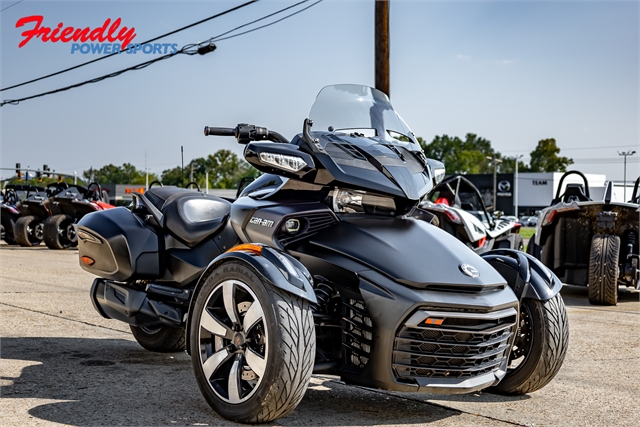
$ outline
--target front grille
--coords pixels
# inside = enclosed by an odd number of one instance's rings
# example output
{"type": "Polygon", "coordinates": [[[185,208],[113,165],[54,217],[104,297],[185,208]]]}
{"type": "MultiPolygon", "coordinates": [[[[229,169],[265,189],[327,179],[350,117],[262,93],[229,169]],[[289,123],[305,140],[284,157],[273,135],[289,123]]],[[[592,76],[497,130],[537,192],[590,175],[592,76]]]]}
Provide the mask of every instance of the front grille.
{"type": "Polygon", "coordinates": [[[458,378],[473,377],[497,370],[508,355],[509,345],[517,323],[517,311],[513,308],[490,313],[441,311],[433,310],[420,310],[409,318],[396,334],[393,355],[393,369],[397,379],[404,380],[417,377],[442,378],[458,378]]]}
{"type": "Polygon", "coordinates": [[[362,300],[350,299],[343,301],[343,318],[342,322],[344,354],[346,364],[359,369],[363,369],[369,361],[373,339],[373,326],[365,305],[362,300]]]}
{"type": "MultiPolygon", "coordinates": [[[[318,232],[318,231],[331,226],[338,222],[335,216],[329,211],[319,211],[317,212],[310,212],[295,216],[295,218],[302,222],[302,230],[296,234],[291,235],[283,231],[279,232],[277,238],[282,247],[292,243],[306,238],[318,232]]],[[[286,221],[286,217],[283,221],[286,221]]]]}

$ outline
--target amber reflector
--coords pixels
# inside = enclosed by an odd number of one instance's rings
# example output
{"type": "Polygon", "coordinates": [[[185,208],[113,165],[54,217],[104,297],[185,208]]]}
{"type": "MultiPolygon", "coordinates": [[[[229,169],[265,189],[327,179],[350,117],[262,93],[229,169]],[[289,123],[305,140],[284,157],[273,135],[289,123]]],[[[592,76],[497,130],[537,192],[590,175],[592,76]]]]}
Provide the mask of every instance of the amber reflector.
{"type": "Polygon", "coordinates": [[[81,259],[86,265],[90,266],[94,264],[95,262],[95,260],[87,256],[82,256],[81,259]]]}
{"type": "Polygon", "coordinates": [[[444,319],[428,318],[427,318],[424,323],[427,324],[441,325],[443,323],[444,319]]]}
{"type": "Polygon", "coordinates": [[[243,251],[250,252],[255,254],[260,255],[262,251],[262,246],[253,244],[243,244],[233,247],[226,252],[243,251]]]}

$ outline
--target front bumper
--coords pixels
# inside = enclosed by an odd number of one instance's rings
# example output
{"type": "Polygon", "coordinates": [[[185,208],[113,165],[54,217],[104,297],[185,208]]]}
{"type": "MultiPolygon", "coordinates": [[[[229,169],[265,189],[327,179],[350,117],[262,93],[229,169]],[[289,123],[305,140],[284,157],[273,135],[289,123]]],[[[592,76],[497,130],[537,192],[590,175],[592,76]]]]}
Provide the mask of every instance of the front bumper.
{"type": "Polygon", "coordinates": [[[407,288],[371,271],[359,272],[363,307],[352,301],[345,313],[346,335],[344,347],[345,361],[358,371],[342,373],[345,382],[381,389],[412,392],[457,394],[474,392],[496,384],[505,376],[508,358],[517,328],[519,307],[517,299],[509,287],[479,293],[431,291],[407,288]],[[356,318],[349,319],[352,304],[356,304],[356,318]]]}

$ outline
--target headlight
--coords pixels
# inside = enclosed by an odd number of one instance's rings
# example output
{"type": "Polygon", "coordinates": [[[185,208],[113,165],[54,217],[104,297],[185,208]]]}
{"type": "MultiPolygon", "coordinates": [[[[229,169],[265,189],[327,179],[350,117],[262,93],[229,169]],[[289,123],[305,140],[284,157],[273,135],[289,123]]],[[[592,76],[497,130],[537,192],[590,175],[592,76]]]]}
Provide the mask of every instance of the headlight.
{"type": "Polygon", "coordinates": [[[438,184],[442,182],[445,176],[446,172],[445,168],[438,168],[434,170],[434,180],[436,184],[438,184]]]}
{"type": "Polygon", "coordinates": [[[337,188],[331,193],[333,209],[335,213],[364,213],[369,214],[394,216],[397,210],[394,199],[391,197],[377,195],[358,190],[344,189],[337,188]]]}
{"type": "Polygon", "coordinates": [[[446,172],[444,163],[433,159],[427,159],[427,162],[431,171],[433,174],[434,185],[438,185],[439,183],[443,181],[446,172]]]}
{"type": "Polygon", "coordinates": [[[267,152],[261,152],[260,155],[260,159],[262,163],[274,166],[280,169],[293,172],[297,172],[308,166],[306,162],[301,157],[267,152]]]}

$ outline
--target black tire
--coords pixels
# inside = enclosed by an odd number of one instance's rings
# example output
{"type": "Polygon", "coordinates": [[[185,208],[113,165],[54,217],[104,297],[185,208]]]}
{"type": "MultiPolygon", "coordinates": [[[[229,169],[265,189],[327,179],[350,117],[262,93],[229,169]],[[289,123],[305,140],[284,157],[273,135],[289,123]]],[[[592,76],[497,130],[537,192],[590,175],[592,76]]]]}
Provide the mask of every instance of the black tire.
{"type": "Polygon", "coordinates": [[[209,274],[197,296],[189,321],[190,348],[196,381],[207,403],[219,414],[228,419],[244,423],[256,423],[269,422],[285,416],[295,408],[304,396],[313,368],[315,356],[315,332],[313,318],[308,301],[285,292],[260,279],[253,269],[241,262],[231,261],[221,265],[209,274]],[[233,307],[233,312],[228,311],[228,307],[233,307]],[[236,381],[230,381],[236,375],[236,381]]]}
{"type": "Polygon", "coordinates": [[[14,238],[13,235],[13,229],[14,225],[13,221],[7,221],[7,225],[2,225],[4,236],[3,235],[3,240],[9,245],[16,245],[17,243],[14,238]]]}
{"type": "Polygon", "coordinates": [[[71,217],[63,214],[48,217],[44,222],[43,235],[43,240],[47,247],[51,249],[65,249],[76,245],[78,241],[68,234],[72,231],[68,228],[73,226],[73,221],[71,217]]]}
{"type": "Polygon", "coordinates": [[[565,358],[569,341],[569,328],[568,319],[564,303],[561,296],[558,294],[548,301],[524,299],[521,305],[519,318],[520,322],[515,342],[510,355],[507,373],[499,384],[488,389],[490,392],[506,395],[521,395],[539,390],[553,379],[561,367],[565,358]]]}
{"type": "Polygon", "coordinates": [[[171,327],[163,325],[152,327],[142,327],[130,325],[132,333],[137,342],[144,348],[151,351],[163,353],[184,351],[186,347],[186,335],[184,327],[171,327]]]}
{"type": "Polygon", "coordinates": [[[524,249],[524,244],[522,236],[520,234],[516,234],[514,240],[514,245],[513,249],[521,251],[525,250],[524,249]]]}
{"type": "Polygon", "coordinates": [[[592,240],[590,255],[589,271],[588,276],[588,299],[591,304],[600,305],[617,305],[619,265],[620,236],[604,235],[595,235],[592,240]]]}
{"type": "Polygon", "coordinates": [[[42,241],[43,235],[43,222],[41,218],[30,215],[18,218],[14,225],[13,234],[14,238],[19,245],[25,247],[30,247],[39,245],[42,241]]]}

